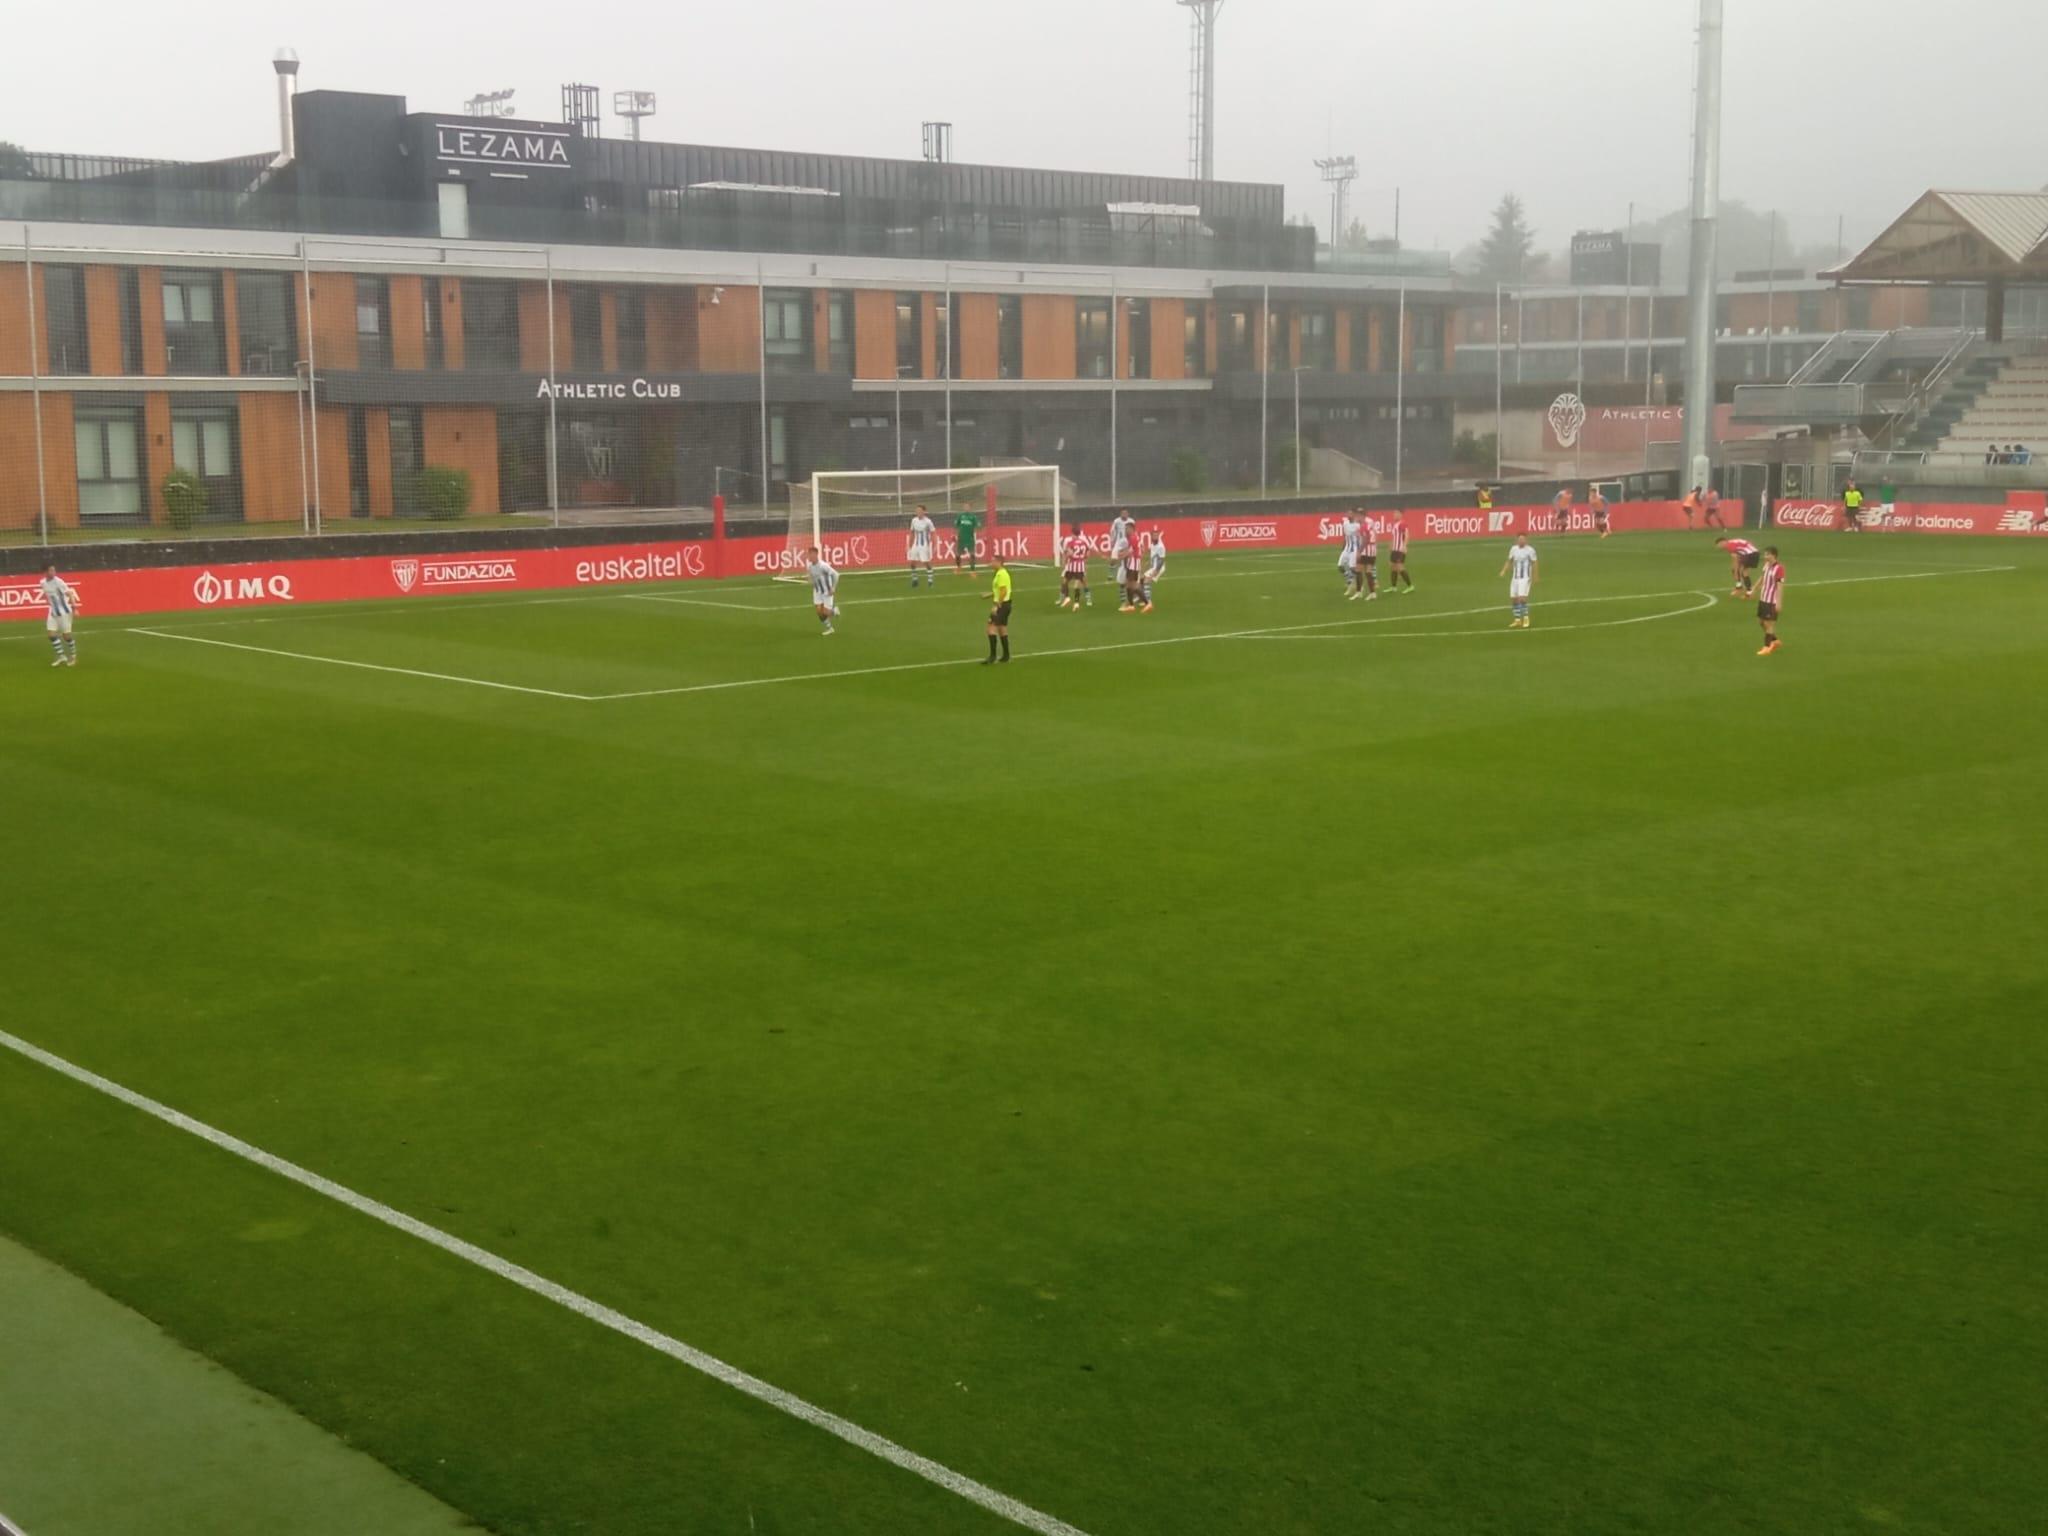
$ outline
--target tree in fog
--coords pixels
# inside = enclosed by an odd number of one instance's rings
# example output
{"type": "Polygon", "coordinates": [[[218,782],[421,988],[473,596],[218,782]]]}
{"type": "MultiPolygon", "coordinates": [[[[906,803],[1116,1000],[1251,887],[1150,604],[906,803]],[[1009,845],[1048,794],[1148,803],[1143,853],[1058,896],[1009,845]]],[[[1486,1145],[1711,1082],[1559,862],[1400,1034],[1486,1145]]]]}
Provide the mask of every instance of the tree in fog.
{"type": "Polygon", "coordinates": [[[0,176],[20,179],[28,177],[30,165],[27,153],[19,146],[9,141],[0,141],[0,176]]]}
{"type": "Polygon", "coordinates": [[[1529,227],[1523,203],[1513,192],[1505,193],[1493,212],[1491,228],[1477,250],[1475,272],[1477,276],[1497,282],[1511,283],[1523,281],[1532,275],[1530,259],[1536,233],[1529,227]]]}

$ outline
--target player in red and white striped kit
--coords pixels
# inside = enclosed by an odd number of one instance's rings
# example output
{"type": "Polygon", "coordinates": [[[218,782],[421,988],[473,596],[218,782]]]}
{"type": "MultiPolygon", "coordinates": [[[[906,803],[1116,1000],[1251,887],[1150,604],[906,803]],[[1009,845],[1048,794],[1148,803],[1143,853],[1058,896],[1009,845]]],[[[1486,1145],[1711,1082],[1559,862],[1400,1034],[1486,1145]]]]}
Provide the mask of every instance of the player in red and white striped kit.
{"type": "Polygon", "coordinates": [[[1780,613],[1786,574],[1777,549],[1774,545],[1764,551],[1763,573],[1758,591],[1757,614],[1764,636],[1764,644],[1757,654],[1763,656],[1774,654],[1780,645],[1776,627],[1780,613]]]}
{"type": "Polygon", "coordinates": [[[1753,574],[1760,566],[1760,552],[1757,546],[1747,540],[1731,536],[1717,540],[1716,545],[1729,553],[1731,561],[1731,574],[1734,585],[1730,596],[1745,598],[1752,595],[1753,574]]]}
{"type": "Polygon", "coordinates": [[[1363,522],[1361,551],[1359,557],[1359,576],[1368,602],[1378,598],[1377,564],[1381,525],[1378,516],[1368,516],[1363,522]]]}
{"type": "Polygon", "coordinates": [[[1143,554],[1139,538],[1134,535],[1127,540],[1116,560],[1116,572],[1122,595],[1120,612],[1129,613],[1139,611],[1141,601],[1143,554]]]}
{"type": "Polygon", "coordinates": [[[1083,606],[1092,606],[1092,594],[1087,581],[1088,540],[1080,529],[1076,528],[1070,537],[1065,540],[1059,607],[1077,611],[1083,606]]]}
{"type": "Polygon", "coordinates": [[[1391,519],[1389,531],[1390,555],[1390,571],[1388,589],[1390,593],[1413,590],[1413,582],[1408,572],[1407,563],[1409,532],[1403,519],[1398,516],[1391,519]]]}

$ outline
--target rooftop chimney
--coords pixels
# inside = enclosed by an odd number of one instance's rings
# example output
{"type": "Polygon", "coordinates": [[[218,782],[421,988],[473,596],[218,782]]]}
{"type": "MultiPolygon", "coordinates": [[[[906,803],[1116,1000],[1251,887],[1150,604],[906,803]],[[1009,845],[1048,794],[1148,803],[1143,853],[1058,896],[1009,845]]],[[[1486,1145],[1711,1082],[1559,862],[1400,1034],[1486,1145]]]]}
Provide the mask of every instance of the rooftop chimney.
{"type": "Polygon", "coordinates": [[[292,98],[300,62],[296,51],[288,47],[281,47],[274,54],[273,65],[277,78],[280,143],[280,152],[276,163],[280,165],[291,161],[295,155],[295,138],[292,105],[292,98]]]}

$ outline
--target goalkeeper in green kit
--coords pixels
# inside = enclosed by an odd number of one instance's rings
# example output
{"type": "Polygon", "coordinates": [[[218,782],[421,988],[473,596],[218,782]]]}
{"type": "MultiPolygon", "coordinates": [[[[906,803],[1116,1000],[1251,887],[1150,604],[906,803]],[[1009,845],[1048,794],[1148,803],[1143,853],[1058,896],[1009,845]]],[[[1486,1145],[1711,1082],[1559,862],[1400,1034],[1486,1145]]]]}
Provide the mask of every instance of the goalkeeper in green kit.
{"type": "Polygon", "coordinates": [[[955,562],[956,572],[963,569],[963,558],[968,571],[978,571],[977,538],[983,519],[979,513],[964,508],[956,512],[955,521],[956,539],[955,562]]]}

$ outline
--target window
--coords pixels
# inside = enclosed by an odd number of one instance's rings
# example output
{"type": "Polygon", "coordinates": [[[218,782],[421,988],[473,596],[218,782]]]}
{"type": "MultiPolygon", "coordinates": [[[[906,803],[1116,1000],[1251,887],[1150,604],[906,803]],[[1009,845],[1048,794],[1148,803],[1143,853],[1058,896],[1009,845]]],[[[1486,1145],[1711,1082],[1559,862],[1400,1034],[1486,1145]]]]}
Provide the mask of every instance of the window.
{"type": "Polygon", "coordinates": [[[236,417],[231,403],[173,397],[171,415],[173,460],[176,467],[200,478],[207,493],[207,520],[238,521],[242,517],[241,494],[237,458],[236,417]]]}
{"type": "Polygon", "coordinates": [[[1230,372],[1248,371],[1254,366],[1252,350],[1251,329],[1253,322],[1253,312],[1249,306],[1233,305],[1226,308],[1222,315],[1222,333],[1220,339],[1220,364],[1223,371],[1230,372]]]}
{"type": "Polygon", "coordinates": [[[1127,300],[1126,305],[1126,342],[1127,352],[1126,375],[1133,379],[1151,378],[1151,303],[1144,300],[1127,300]]]}
{"type": "Polygon", "coordinates": [[[90,372],[83,269],[75,266],[45,266],[42,270],[45,309],[47,372],[58,375],[83,374],[90,372]]]}
{"type": "Polygon", "coordinates": [[[138,269],[125,266],[120,273],[120,325],[122,345],[122,373],[131,376],[140,376],[143,372],[140,280],[138,269]]]}
{"type": "Polygon", "coordinates": [[[74,427],[80,514],[82,519],[139,519],[143,514],[139,407],[96,404],[78,407],[74,427]]]}
{"type": "Polygon", "coordinates": [[[422,412],[416,407],[393,407],[389,412],[388,429],[393,510],[397,516],[416,516],[420,514],[419,481],[421,472],[425,467],[423,444],[422,412]]]}
{"type": "Polygon", "coordinates": [[[369,515],[367,418],[363,407],[349,407],[346,426],[349,473],[349,516],[364,517],[369,515]]]}
{"type": "Polygon", "coordinates": [[[772,372],[813,372],[809,293],[803,290],[767,290],[763,296],[764,342],[767,365],[772,372]]]}
{"type": "Polygon", "coordinates": [[[511,283],[498,280],[464,280],[461,291],[464,345],[463,367],[467,371],[517,371],[519,364],[519,338],[516,291],[511,283]]]}
{"type": "Polygon", "coordinates": [[[854,335],[852,294],[844,292],[834,292],[827,295],[828,370],[835,374],[851,375],[854,368],[854,335]]]}
{"type": "Polygon", "coordinates": [[[1005,380],[1023,377],[1021,298],[1016,296],[999,296],[996,301],[997,351],[997,376],[1005,380]]]}
{"type": "Polygon", "coordinates": [[[444,350],[441,312],[442,300],[440,279],[436,276],[427,276],[422,281],[422,311],[423,367],[430,370],[440,370],[444,365],[444,350]]]}
{"type": "Polygon", "coordinates": [[[1207,359],[1205,329],[1205,306],[1198,302],[1190,302],[1186,305],[1183,325],[1184,373],[1187,378],[1199,378],[1207,375],[1207,359]]]}
{"type": "Polygon", "coordinates": [[[220,322],[218,276],[212,273],[165,271],[162,276],[162,295],[168,373],[177,376],[225,373],[224,332],[220,322]]]}
{"type": "Polygon", "coordinates": [[[355,321],[358,370],[381,370],[390,368],[388,281],[380,276],[358,276],[355,280],[355,321]]]}
{"type": "Polygon", "coordinates": [[[1109,377],[1111,351],[1110,336],[1110,307],[1107,298],[1082,298],[1077,301],[1076,319],[1077,377],[1101,379],[1109,377]]]}
{"type": "Polygon", "coordinates": [[[236,301],[241,369],[245,375],[274,376],[293,373],[296,360],[296,314],[292,279],[283,273],[242,272],[236,275],[236,301]]]}
{"type": "Polygon", "coordinates": [[[1439,308],[1419,308],[1411,311],[1409,320],[1413,342],[1412,368],[1415,373],[1441,373],[1444,367],[1444,311],[1439,308]]]}
{"type": "Polygon", "coordinates": [[[921,295],[914,293],[898,293],[896,304],[896,367],[899,376],[917,377],[922,375],[922,354],[921,295]]]}
{"type": "Polygon", "coordinates": [[[585,285],[568,286],[566,297],[569,313],[571,340],[571,367],[580,372],[602,372],[604,367],[602,339],[602,306],[598,289],[585,285]]]}
{"type": "Polygon", "coordinates": [[[1300,314],[1301,338],[1300,365],[1304,368],[1321,371],[1331,371],[1335,364],[1335,345],[1333,315],[1328,309],[1303,309],[1300,314]]]}
{"type": "Polygon", "coordinates": [[[786,482],[789,478],[789,464],[788,423],[786,410],[780,407],[771,410],[769,418],[769,458],[768,479],[772,482],[786,482]]]}
{"type": "Polygon", "coordinates": [[[638,373],[645,371],[647,363],[647,342],[645,292],[637,287],[617,290],[615,297],[615,339],[618,369],[623,372],[638,373]]]}

